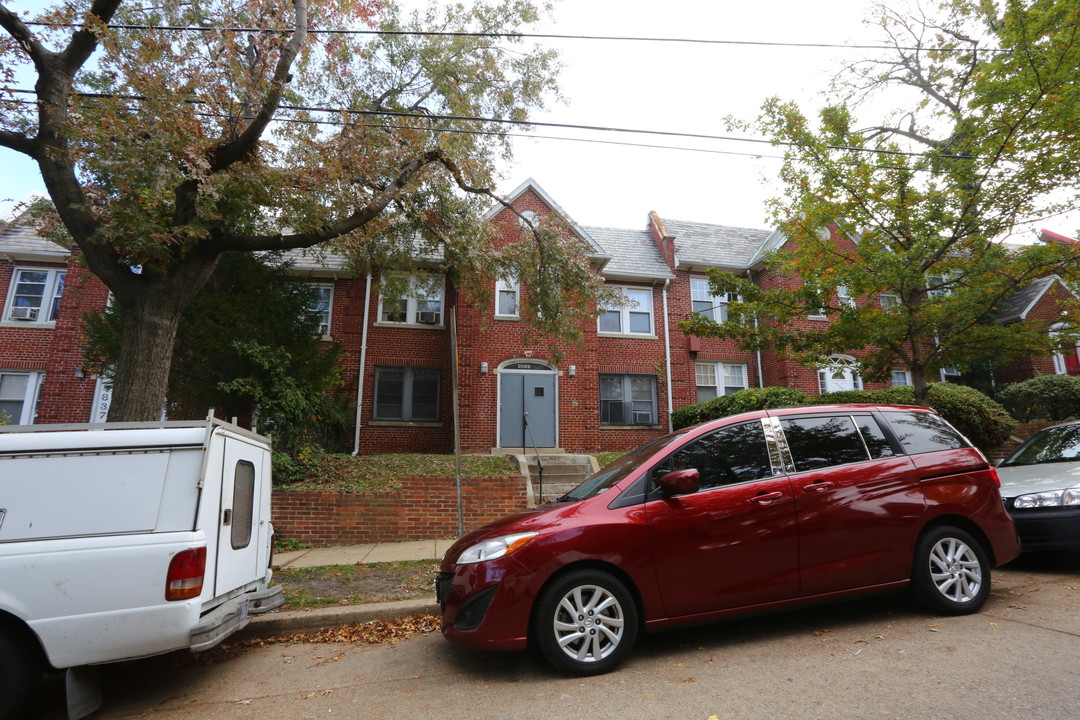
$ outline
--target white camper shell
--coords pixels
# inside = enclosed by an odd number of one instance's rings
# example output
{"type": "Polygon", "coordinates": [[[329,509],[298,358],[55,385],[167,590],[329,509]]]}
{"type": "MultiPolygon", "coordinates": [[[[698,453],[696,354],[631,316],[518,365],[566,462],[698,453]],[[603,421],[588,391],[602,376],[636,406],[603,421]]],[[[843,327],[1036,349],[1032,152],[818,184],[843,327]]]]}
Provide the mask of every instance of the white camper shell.
{"type": "MultiPolygon", "coordinates": [[[[249,615],[278,607],[285,602],[280,587],[269,588],[272,532],[270,521],[271,464],[269,439],[213,418],[197,422],[0,427],[0,719],[16,712],[45,666],[62,669],[143,657],[184,648],[205,651],[248,623],[249,615]]],[[[84,716],[97,705],[88,697],[78,676],[69,672],[69,715],[84,716]]]]}

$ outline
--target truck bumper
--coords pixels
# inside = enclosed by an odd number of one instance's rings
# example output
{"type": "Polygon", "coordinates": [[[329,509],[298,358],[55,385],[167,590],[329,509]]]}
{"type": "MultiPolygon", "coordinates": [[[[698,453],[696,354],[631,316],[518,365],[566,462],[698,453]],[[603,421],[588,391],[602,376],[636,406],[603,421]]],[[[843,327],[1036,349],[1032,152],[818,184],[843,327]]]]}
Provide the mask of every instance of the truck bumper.
{"type": "Polygon", "coordinates": [[[260,614],[282,606],[286,602],[281,585],[261,591],[247,593],[231,599],[203,616],[198,624],[192,629],[190,637],[190,648],[192,652],[205,651],[215,646],[234,633],[245,627],[248,623],[252,614],[260,614]]]}

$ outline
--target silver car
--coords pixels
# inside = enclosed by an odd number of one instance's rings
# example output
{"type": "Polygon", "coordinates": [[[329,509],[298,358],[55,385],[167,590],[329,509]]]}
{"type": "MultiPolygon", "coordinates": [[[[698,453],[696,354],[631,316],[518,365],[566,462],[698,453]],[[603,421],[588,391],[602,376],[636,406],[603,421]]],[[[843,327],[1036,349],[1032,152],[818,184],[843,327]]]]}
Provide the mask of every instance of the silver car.
{"type": "Polygon", "coordinates": [[[1080,548],[1080,421],[1049,427],[1035,434],[1016,451],[999,465],[998,470],[1002,485],[1001,493],[1008,511],[1016,523],[1023,551],[1068,548],[1080,548]]]}

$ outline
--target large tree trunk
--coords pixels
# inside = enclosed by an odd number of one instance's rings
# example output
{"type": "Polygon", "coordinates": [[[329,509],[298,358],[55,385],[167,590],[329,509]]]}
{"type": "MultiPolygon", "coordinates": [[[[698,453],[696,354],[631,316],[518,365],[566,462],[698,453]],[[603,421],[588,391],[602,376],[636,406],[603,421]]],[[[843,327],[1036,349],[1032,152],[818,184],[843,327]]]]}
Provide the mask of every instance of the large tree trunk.
{"type": "Polygon", "coordinates": [[[925,367],[919,366],[911,368],[912,381],[914,392],[914,397],[916,404],[923,406],[929,406],[929,387],[925,372],[925,367]]]}
{"type": "Polygon", "coordinates": [[[173,347],[183,307],[165,306],[156,296],[134,307],[125,307],[120,359],[114,373],[112,398],[108,416],[109,421],[150,421],[161,419],[167,394],[173,347]]]}
{"type": "Polygon", "coordinates": [[[179,261],[171,275],[157,278],[141,278],[134,283],[128,282],[124,290],[114,293],[114,300],[122,306],[124,318],[120,354],[114,373],[112,399],[107,420],[125,422],[154,421],[161,418],[165,405],[175,339],[182,314],[210,278],[217,263],[217,257],[191,254],[179,261]]]}

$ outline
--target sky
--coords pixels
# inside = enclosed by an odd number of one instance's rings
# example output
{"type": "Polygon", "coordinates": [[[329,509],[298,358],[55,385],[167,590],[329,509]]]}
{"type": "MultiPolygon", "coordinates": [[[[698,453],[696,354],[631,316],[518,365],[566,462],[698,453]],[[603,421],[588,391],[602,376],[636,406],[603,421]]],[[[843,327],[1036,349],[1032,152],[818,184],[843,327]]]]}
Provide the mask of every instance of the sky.
{"type": "MultiPolygon", "coordinates": [[[[560,39],[539,41],[559,50],[564,68],[559,80],[565,101],[534,117],[536,121],[707,135],[728,135],[723,118],[753,119],[768,96],[798,101],[808,112],[817,106],[843,62],[861,59],[874,51],[831,48],[560,39]]],[[[756,228],[769,227],[765,201],[779,192],[775,182],[780,160],[750,157],[756,154],[777,155],[773,148],[756,144],[640,134],[536,128],[535,135],[572,137],[587,141],[521,138],[514,140],[515,161],[505,166],[499,190],[507,193],[531,176],[578,224],[595,227],[644,228],[649,210],[665,218],[756,228]]],[[[809,3],[804,0],[760,0],[751,3],[726,0],[667,0],[661,3],[638,0],[561,0],[548,22],[535,31],[571,35],[629,36],[780,43],[877,44],[881,37],[864,22],[872,10],[869,0],[831,0],[827,3],[809,3]]],[[[0,148],[0,218],[6,215],[12,202],[43,186],[34,166],[12,151],[0,148]]],[[[1069,235],[1074,228],[1064,225],[1050,227],[1069,235]]]]}

